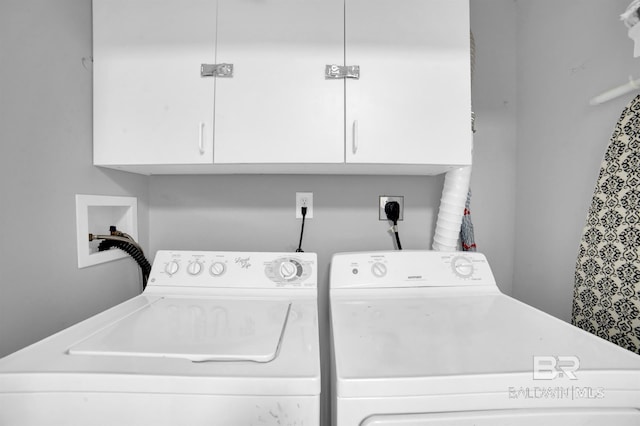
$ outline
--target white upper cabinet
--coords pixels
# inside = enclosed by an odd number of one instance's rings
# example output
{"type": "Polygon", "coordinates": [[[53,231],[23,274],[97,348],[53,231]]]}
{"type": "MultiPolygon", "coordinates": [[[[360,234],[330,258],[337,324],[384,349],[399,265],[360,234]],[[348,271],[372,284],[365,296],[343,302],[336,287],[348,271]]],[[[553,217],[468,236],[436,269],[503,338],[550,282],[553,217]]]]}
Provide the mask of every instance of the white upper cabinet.
{"type": "Polygon", "coordinates": [[[200,79],[200,64],[215,61],[216,27],[216,2],[209,0],[162,1],[158,0],[93,0],[94,91],[94,163],[100,165],[136,165],[213,163],[214,79],[200,79]]]}
{"type": "Polygon", "coordinates": [[[324,61],[343,62],[344,50],[343,0],[219,0],[217,61],[234,63],[234,78],[218,78],[216,82],[214,160],[216,164],[237,163],[341,163],[344,159],[344,83],[340,81],[327,81],[324,77],[324,61]]]}
{"type": "Polygon", "coordinates": [[[468,0],[93,0],[94,26],[94,164],[143,173],[355,173],[430,174],[471,163],[471,131],[468,0]],[[360,78],[334,79],[325,78],[325,65],[358,65],[360,78]],[[233,76],[201,76],[201,64],[233,64],[233,76]]]}
{"type": "Polygon", "coordinates": [[[358,80],[348,80],[346,86],[346,158],[349,163],[429,164],[471,164],[470,40],[468,0],[346,0],[346,65],[360,65],[361,75],[358,80]]]}

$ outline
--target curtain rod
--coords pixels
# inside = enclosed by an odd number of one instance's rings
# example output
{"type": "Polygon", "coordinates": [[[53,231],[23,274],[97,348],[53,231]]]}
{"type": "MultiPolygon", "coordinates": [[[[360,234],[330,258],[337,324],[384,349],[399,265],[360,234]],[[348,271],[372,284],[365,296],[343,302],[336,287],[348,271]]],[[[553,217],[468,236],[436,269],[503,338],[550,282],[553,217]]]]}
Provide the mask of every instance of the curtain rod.
{"type": "Polygon", "coordinates": [[[640,90],[640,79],[633,80],[630,76],[629,78],[629,82],[602,93],[592,98],[589,102],[590,105],[595,106],[637,90],[640,90]]]}

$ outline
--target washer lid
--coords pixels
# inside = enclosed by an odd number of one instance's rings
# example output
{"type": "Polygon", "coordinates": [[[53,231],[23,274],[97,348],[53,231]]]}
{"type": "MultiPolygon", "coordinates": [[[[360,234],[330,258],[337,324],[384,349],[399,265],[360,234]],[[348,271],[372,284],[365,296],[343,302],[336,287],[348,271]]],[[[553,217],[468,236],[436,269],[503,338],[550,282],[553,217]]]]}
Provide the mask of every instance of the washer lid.
{"type": "Polygon", "coordinates": [[[196,299],[173,297],[163,297],[137,310],[131,314],[89,336],[69,349],[70,355],[90,355],[177,358],[198,362],[215,361],[250,361],[264,363],[274,360],[278,354],[291,306],[290,301],[214,299],[196,299]]]}

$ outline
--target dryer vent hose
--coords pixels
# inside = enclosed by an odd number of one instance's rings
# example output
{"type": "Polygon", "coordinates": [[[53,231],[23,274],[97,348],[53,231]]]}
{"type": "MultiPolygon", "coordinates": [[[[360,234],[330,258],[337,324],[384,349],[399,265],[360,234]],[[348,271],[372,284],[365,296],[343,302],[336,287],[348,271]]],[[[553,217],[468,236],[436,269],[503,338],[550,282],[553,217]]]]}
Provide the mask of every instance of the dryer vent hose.
{"type": "MultiPolygon", "coordinates": [[[[471,166],[467,166],[452,170],[446,173],[445,179],[432,247],[435,251],[455,251],[459,249],[458,243],[466,207],[469,195],[469,191],[471,175],[471,166]]],[[[470,32],[470,64],[471,82],[472,84],[475,71],[476,53],[474,34],[470,32]]],[[[467,237],[473,242],[473,228],[470,220],[466,225],[467,237]]],[[[472,132],[475,133],[475,115],[472,110],[471,123],[472,132]]],[[[462,247],[464,250],[469,248],[462,247]]]]}
{"type": "Polygon", "coordinates": [[[441,201],[438,215],[433,243],[433,249],[437,251],[454,251],[458,250],[458,241],[460,234],[461,226],[465,209],[471,176],[471,166],[451,170],[446,173],[441,201]]]}

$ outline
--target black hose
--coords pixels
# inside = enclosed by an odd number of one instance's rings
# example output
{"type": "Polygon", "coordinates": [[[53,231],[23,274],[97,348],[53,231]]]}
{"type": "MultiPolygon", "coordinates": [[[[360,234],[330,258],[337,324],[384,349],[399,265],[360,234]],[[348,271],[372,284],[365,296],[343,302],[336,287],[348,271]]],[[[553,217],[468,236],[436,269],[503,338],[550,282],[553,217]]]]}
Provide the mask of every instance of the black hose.
{"type": "Polygon", "coordinates": [[[123,250],[135,260],[142,270],[143,292],[146,287],[147,281],[151,271],[151,265],[145,257],[144,254],[136,244],[118,239],[105,239],[100,242],[98,249],[100,251],[110,250],[113,247],[123,250]]]}

